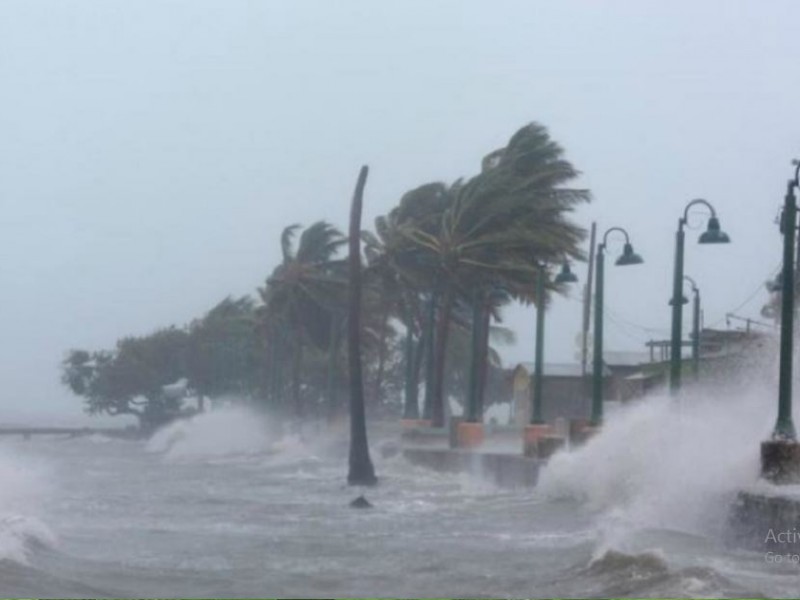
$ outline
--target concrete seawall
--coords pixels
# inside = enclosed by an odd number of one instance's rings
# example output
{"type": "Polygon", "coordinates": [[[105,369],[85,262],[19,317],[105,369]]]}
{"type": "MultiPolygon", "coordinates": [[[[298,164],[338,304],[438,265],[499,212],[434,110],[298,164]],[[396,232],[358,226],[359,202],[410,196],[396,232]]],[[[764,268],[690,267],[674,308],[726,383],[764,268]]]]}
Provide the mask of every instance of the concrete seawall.
{"type": "Polygon", "coordinates": [[[461,472],[472,474],[503,488],[530,488],[536,485],[542,461],[520,455],[481,452],[436,448],[405,448],[401,451],[404,458],[413,464],[419,465],[441,472],[457,473],[461,472]]]}
{"type": "Polygon", "coordinates": [[[740,491],[732,505],[725,534],[726,543],[734,547],[769,552],[786,552],[800,556],[800,498],[796,495],[781,495],[780,489],[768,493],[753,491],[740,491]]]}

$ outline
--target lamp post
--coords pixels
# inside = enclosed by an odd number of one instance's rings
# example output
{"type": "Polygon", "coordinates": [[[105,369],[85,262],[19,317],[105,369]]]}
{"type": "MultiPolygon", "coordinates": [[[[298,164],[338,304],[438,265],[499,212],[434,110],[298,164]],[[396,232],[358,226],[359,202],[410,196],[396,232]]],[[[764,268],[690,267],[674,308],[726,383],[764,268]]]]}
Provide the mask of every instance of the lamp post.
{"type": "Polygon", "coordinates": [[[700,343],[700,291],[695,281],[690,276],[684,276],[685,280],[689,281],[692,286],[693,298],[693,324],[692,347],[692,356],[693,374],[695,381],[699,380],[699,365],[700,343]]]}
{"type": "Polygon", "coordinates": [[[780,358],[778,416],[772,439],[796,440],[796,433],[792,418],[792,378],[793,356],[794,294],[795,293],[794,252],[796,233],[797,207],[794,189],[799,186],[800,164],[796,161],[795,177],[789,180],[781,222],[781,227],[784,238],[782,275],[779,279],[782,287],[781,310],[780,358]]]}
{"type": "Polygon", "coordinates": [[[796,231],[797,209],[795,189],[800,187],[800,162],[792,161],[796,165],[794,177],[788,181],[781,223],[781,230],[784,237],[782,272],[780,278],[781,296],[780,363],[778,397],[778,416],[771,440],[763,442],[761,446],[762,475],[776,483],[800,483],[800,450],[792,417],[792,371],[793,349],[794,299],[795,292],[794,253],[796,231]]]}
{"type": "MultiPolygon", "coordinates": [[[[534,383],[532,390],[530,425],[541,425],[545,423],[542,413],[543,409],[542,394],[543,372],[544,340],[545,290],[546,267],[539,263],[536,290],[536,304],[537,312],[535,358],[534,383]]],[[[577,277],[571,272],[569,264],[565,262],[562,266],[561,272],[554,279],[555,284],[578,282],[577,277]]]]}
{"type": "Polygon", "coordinates": [[[704,244],[730,243],[729,235],[721,231],[719,221],[712,205],[704,199],[694,199],[686,205],[683,216],[679,220],[676,241],[672,302],[671,349],[670,360],[670,392],[674,394],[679,391],[681,382],[682,307],[681,299],[682,295],[684,259],[684,246],[685,238],[684,227],[687,223],[689,210],[693,206],[701,204],[707,207],[711,213],[706,230],[699,238],[698,243],[704,244]]]}
{"type": "Polygon", "coordinates": [[[602,424],[603,416],[603,395],[602,372],[603,362],[602,357],[603,345],[604,256],[609,234],[615,231],[623,233],[625,237],[623,253],[614,263],[618,266],[625,266],[643,263],[643,258],[634,252],[627,231],[619,227],[611,227],[604,233],[603,240],[597,247],[595,301],[594,309],[595,313],[592,393],[592,400],[590,426],[598,427],[602,424]]]}
{"type": "MultiPolygon", "coordinates": [[[[538,268],[536,286],[536,306],[537,314],[536,327],[535,360],[533,383],[531,387],[531,411],[529,425],[524,429],[523,452],[526,456],[531,456],[537,453],[537,443],[539,438],[549,432],[549,428],[546,424],[543,415],[543,396],[542,392],[543,376],[545,304],[545,281],[547,274],[546,264],[539,263],[538,268]]],[[[565,261],[560,272],[553,280],[556,284],[577,282],[577,277],[571,271],[569,264],[565,261]]]]}
{"type": "MultiPolygon", "coordinates": [[[[693,375],[695,380],[699,380],[699,353],[700,331],[700,293],[695,281],[691,277],[684,275],[683,280],[687,281],[692,285],[693,299],[693,313],[692,336],[692,361],[693,375]]],[[[681,302],[684,305],[688,303],[688,299],[682,295],[681,302]]],[[[671,298],[668,305],[673,306],[673,299],[671,298]]]]}

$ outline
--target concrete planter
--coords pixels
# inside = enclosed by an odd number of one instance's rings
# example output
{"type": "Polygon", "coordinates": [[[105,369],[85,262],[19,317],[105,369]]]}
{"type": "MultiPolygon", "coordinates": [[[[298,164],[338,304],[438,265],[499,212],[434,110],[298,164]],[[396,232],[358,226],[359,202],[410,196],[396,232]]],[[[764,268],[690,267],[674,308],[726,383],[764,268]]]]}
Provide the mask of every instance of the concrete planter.
{"type": "Polygon", "coordinates": [[[554,430],[553,427],[547,424],[534,424],[525,426],[523,433],[523,455],[529,457],[534,457],[538,455],[537,448],[539,439],[553,434],[554,430]]]}
{"type": "Polygon", "coordinates": [[[483,444],[484,440],[484,428],[483,423],[461,422],[456,425],[456,445],[458,448],[469,449],[477,448],[483,444]]]}

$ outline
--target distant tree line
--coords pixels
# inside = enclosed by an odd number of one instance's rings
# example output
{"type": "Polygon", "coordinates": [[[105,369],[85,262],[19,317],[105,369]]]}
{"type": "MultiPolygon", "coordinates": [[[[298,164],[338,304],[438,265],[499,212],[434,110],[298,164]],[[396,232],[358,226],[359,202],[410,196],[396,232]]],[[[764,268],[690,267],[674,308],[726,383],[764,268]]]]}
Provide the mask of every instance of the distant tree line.
{"type": "MultiPolygon", "coordinates": [[[[364,257],[360,336],[367,408],[374,411],[389,411],[408,419],[429,419],[435,427],[444,425],[448,395],[462,401],[471,393],[483,409],[487,387],[501,383],[499,357],[489,341],[514,342],[512,333],[499,327],[502,307],[511,302],[534,303],[537,277],[544,276],[547,293],[564,291],[553,281],[552,270],[563,261],[584,259],[580,245],[586,232],[569,218],[573,209],[590,198],[588,190],[567,187],[579,175],[543,126],[533,123],[518,130],[504,147],[487,154],[477,175],[451,183],[431,182],[407,191],[391,211],[375,220],[374,230],[361,232],[364,257]]],[[[332,419],[347,410],[347,355],[345,348],[348,314],[347,264],[342,251],[348,239],[332,225],[321,220],[307,227],[287,226],[279,239],[283,257],[254,297],[225,298],[205,315],[184,326],[161,329],[144,336],[122,338],[112,350],[70,350],[61,364],[62,382],[83,399],[89,414],[133,415],[147,431],[178,417],[202,409],[207,399],[232,398],[297,420],[332,419]]]]}

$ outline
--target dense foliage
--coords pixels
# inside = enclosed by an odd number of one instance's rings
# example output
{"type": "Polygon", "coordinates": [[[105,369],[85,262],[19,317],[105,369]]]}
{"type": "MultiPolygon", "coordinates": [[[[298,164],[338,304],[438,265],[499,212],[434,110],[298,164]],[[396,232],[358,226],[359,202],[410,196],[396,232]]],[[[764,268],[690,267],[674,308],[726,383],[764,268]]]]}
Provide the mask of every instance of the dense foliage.
{"type": "MultiPolygon", "coordinates": [[[[360,349],[365,377],[364,397],[367,410],[402,410],[404,418],[429,418],[439,427],[445,420],[445,398],[450,394],[462,402],[470,398],[472,418],[481,418],[486,385],[497,385],[499,361],[489,339],[509,339],[509,333],[490,324],[500,321],[502,306],[512,301],[533,302],[536,278],[543,274],[548,292],[561,291],[552,281],[551,270],[565,260],[584,258],[580,246],[585,232],[568,217],[577,205],[589,200],[589,191],[568,187],[578,174],[542,126],[534,123],[517,130],[506,146],[485,156],[476,175],[450,184],[434,181],[404,193],[396,207],[375,221],[374,232],[361,232],[365,261],[361,299],[360,349]],[[420,406],[419,392],[424,382],[424,404],[420,406]]],[[[62,363],[62,381],[76,394],[84,398],[87,412],[136,416],[146,429],[202,407],[205,399],[229,398],[265,407],[298,420],[335,418],[345,410],[347,357],[344,351],[348,317],[348,268],[340,252],[349,240],[331,224],[321,221],[302,229],[299,225],[286,226],[279,241],[283,257],[258,290],[257,298],[224,299],[203,317],[184,326],[163,329],[146,336],[122,338],[112,350],[71,350],[62,363]]]]}

